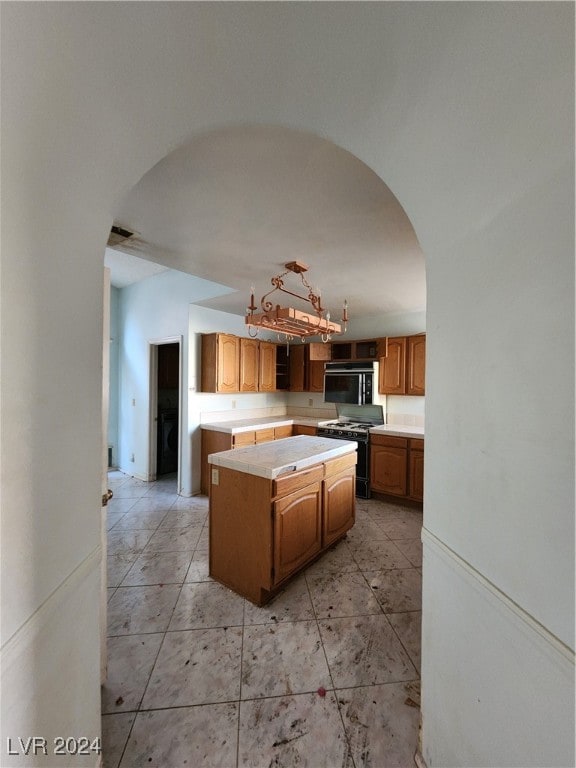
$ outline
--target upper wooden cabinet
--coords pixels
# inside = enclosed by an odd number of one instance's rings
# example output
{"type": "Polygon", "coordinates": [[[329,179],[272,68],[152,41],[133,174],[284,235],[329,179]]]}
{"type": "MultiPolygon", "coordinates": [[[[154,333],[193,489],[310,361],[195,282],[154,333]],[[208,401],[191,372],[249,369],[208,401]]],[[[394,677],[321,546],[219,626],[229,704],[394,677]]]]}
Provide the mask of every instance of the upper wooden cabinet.
{"type": "Polygon", "coordinates": [[[277,345],[272,342],[259,342],[259,363],[258,390],[262,392],[269,392],[276,391],[276,372],[277,350],[277,345]]]}
{"type": "Polygon", "coordinates": [[[240,361],[240,339],[234,335],[217,333],[202,335],[201,390],[205,392],[232,393],[239,391],[240,361]]]}
{"type": "Polygon", "coordinates": [[[405,394],[406,368],[406,337],[387,338],[387,356],[380,359],[379,376],[379,392],[382,394],[405,394]]]}
{"type": "Polygon", "coordinates": [[[425,362],[426,338],[425,334],[406,337],[392,337],[387,339],[385,344],[381,345],[380,350],[385,356],[380,357],[379,376],[379,393],[384,394],[409,395],[425,395],[425,362]]]}
{"type": "Polygon", "coordinates": [[[240,338],[240,384],[239,388],[241,392],[257,392],[259,381],[259,343],[256,339],[240,338]]]}
{"type": "Polygon", "coordinates": [[[406,394],[411,395],[425,395],[425,369],[426,347],[426,335],[418,335],[407,337],[407,355],[406,378],[406,394]]]}
{"type": "Polygon", "coordinates": [[[306,383],[305,367],[306,351],[306,347],[302,344],[290,345],[288,361],[289,379],[289,390],[293,392],[296,391],[305,391],[306,383]]]}
{"type": "Polygon", "coordinates": [[[324,392],[324,373],[325,361],[330,360],[330,344],[316,343],[298,344],[290,345],[289,364],[289,391],[295,391],[324,392]]]}
{"type": "Polygon", "coordinates": [[[268,391],[276,391],[276,344],[269,342],[263,342],[248,338],[240,338],[230,334],[217,333],[202,335],[201,384],[201,392],[230,393],[268,391]]]}

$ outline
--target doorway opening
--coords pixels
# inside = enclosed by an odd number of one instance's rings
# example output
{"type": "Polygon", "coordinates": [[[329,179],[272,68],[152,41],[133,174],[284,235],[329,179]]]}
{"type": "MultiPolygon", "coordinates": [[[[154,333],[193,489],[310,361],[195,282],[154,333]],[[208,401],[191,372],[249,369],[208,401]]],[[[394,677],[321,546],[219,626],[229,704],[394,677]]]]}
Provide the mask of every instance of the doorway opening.
{"type": "Polygon", "coordinates": [[[149,343],[150,377],[150,423],[149,446],[149,467],[148,476],[151,481],[171,474],[177,474],[179,481],[180,463],[181,405],[181,337],[171,337],[149,343]]]}

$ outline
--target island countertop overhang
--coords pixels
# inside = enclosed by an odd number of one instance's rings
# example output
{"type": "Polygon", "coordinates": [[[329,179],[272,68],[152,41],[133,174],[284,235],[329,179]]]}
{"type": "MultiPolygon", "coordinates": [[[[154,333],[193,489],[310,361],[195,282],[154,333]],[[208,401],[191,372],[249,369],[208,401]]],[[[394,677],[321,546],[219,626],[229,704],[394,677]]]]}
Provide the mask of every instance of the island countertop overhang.
{"type": "Polygon", "coordinates": [[[356,451],[358,444],[354,441],[302,435],[276,440],[272,442],[253,445],[208,455],[208,463],[216,467],[224,467],[241,472],[266,478],[271,480],[288,473],[295,472],[356,451]]]}

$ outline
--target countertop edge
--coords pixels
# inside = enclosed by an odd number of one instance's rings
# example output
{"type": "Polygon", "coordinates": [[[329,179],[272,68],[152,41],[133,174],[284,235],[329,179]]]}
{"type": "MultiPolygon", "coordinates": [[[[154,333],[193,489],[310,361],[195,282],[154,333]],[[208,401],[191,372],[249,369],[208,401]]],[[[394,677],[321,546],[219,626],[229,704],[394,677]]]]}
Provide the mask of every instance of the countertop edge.
{"type": "MultiPolygon", "coordinates": [[[[316,426],[331,419],[292,416],[286,417],[267,417],[243,420],[236,422],[213,422],[200,425],[201,429],[226,433],[232,435],[264,428],[270,428],[293,425],[316,426]]],[[[424,428],[415,426],[393,425],[386,425],[370,428],[370,434],[376,434],[419,439],[425,439],[424,428]]]]}
{"type": "MultiPolygon", "coordinates": [[[[280,476],[288,475],[292,473],[356,451],[357,443],[353,441],[334,440],[335,445],[329,449],[321,450],[313,454],[282,463],[275,467],[263,466],[257,463],[243,460],[249,454],[251,450],[263,446],[248,446],[244,448],[220,452],[207,456],[208,463],[214,467],[223,467],[233,470],[273,480],[280,476]]],[[[305,441],[312,439],[304,436],[293,438],[284,438],[281,442],[295,439],[305,441]]]]}

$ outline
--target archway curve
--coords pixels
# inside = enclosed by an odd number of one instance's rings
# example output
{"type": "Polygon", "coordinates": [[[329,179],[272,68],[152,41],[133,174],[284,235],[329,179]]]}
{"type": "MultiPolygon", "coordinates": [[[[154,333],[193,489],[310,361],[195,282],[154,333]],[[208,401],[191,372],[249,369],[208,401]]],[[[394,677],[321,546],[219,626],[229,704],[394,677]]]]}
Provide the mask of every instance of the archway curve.
{"type": "Polygon", "coordinates": [[[177,270],[233,287],[237,292],[209,302],[209,306],[240,314],[245,311],[245,287],[260,279],[263,288],[285,262],[296,259],[310,264],[312,277],[320,282],[327,307],[347,297],[356,317],[393,312],[417,312],[425,309],[424,259],[413,227],[394,194],[378,175],[350,152],[315,134],[277,125],[242,125],[229,125],[193,136],[158,162],[137,182],[116,209],[115,222],[138,234],[145,244],[137,254],[177,270]]]}

